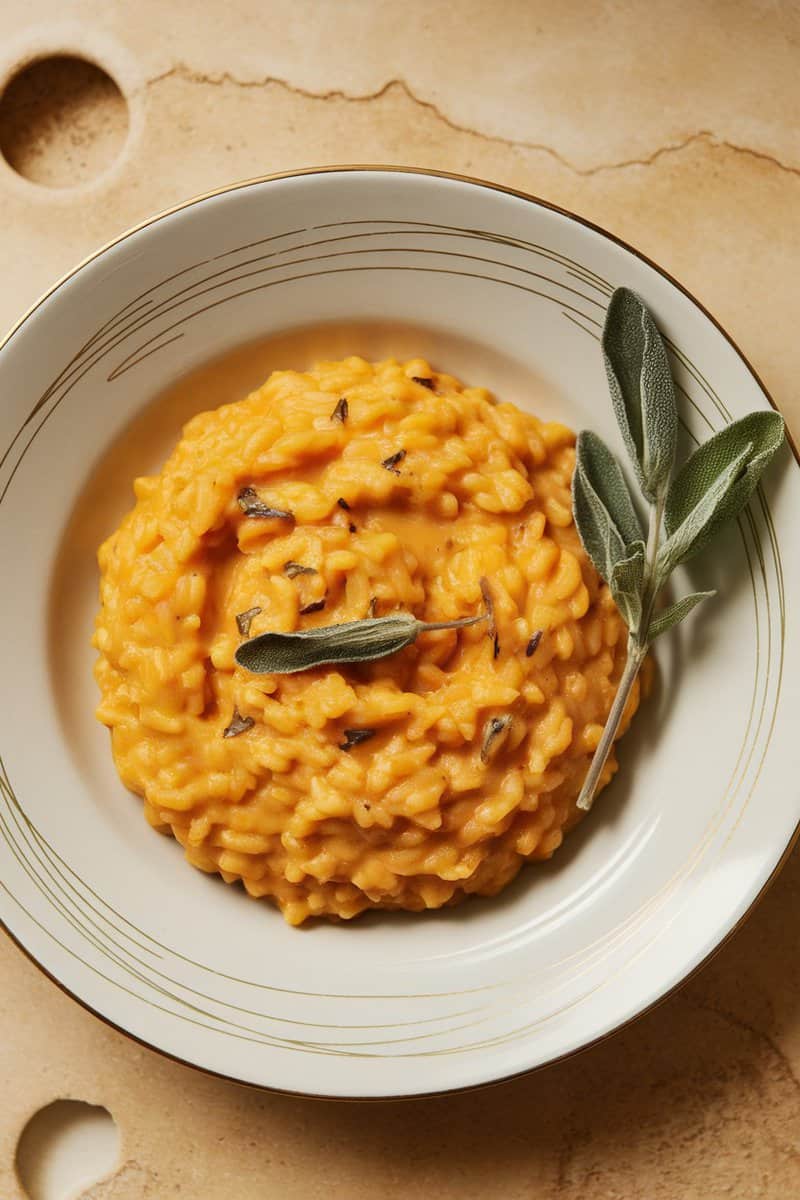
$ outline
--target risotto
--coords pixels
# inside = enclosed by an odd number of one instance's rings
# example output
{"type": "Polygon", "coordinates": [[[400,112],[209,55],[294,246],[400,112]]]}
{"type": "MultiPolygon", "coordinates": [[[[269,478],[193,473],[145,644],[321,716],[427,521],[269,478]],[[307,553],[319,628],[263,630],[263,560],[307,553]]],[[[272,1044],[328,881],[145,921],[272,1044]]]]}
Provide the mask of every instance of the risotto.
{"type": "MultiPolygon", "coordinates": [[[[425,361],[371,363],[353,358],[320,364],[307,373],[277,372],[251,397],[194,417],[160,474],[135,480],[136,505],[99,550],[101,605],[94,638],[101,702],[96,715],[111,731],[114,760],[124,784],[142,797],[148,822],[179,840],[191,864],[274,900],[292,925],[318,915],[350,918],[369,908],[422,910],[501,891],[526,860],[549,859],[580,815],[575,803],[616,691],[626,652],[626,626],[579,543],[570,510],[574,435],[432,370],[425,361]],[[487,613],[487,619],[466,627],[421,633],[415,643],[380,661],[320,666],[295,674],[252,674],[235,662],[241,641],[267,631],[287,632],[401,612],[432,623],[487,613]]],[[[622,724],[626,728],[640,700],[637,683],[622,724]]],[[[600,780],[603,787],[617,768],[613,753],[600,780]]]]}

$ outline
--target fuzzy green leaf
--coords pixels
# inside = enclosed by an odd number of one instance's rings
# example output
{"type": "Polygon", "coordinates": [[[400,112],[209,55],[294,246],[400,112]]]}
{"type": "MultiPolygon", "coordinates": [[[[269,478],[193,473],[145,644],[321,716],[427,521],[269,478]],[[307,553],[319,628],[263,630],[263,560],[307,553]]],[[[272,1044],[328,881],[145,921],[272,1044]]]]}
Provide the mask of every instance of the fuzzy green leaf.
{"type": "Polygon", "coordinates": [[[632,500],[628,486],[616,457],[598,435],[590,431],[582,431],[578,436],[576,447],[576,460],[595,493],[602,501],[610,515],[624,543],[629,546],[644,538],[643,530],[632,500]]]}
{"type": "Polygon", "coordinates": [[[236,662],[249,671],[260,674],[292,674],[319,666],[340,663],[368,662],[394,654],[414,642],[421,633],[462,628],[488,619],[488,613],[442,622],[422,622],[410,614],[402,612],[379,618],[368,618],[322,627],[315,627],[293,632],[266,632],[240,644],[235,653],[236,662]]]}
{"type": "Polygon", "coordinates": [[[663,495],[667,487],[674,462],[677,436],[677,412],[674,387],[665,345],[652,317],[641,298],[627,288],[619,288],[612,294],[601,339],[609,387],[616,417],[645,496],[652,501],[663,495]]]}
{"type": "Polygon", "coordinates": [[[728,465],[716,477],[712,477],[706,491],[699,496],[695,505],[680,524],[661,546],[657,560],[658,577],[665,581],[676,566],[697,552],[704,532],[715,520],[717,514],[725,509],[727,498],[741,472],[752,449],[752,443],[748,443],[728,465]]]}
{"type": "Polygon", "coordinates": [[[613,567],[609,584],[613,598],[630,632],[637,633],[641,621],[645,552],[645,544],[640,540],[634,546],[631,553],[624,559],[618,561],[613,567]]]}
{"type": "Polygon", "coordinates": [[[682,621],[695,607],[705,599],[713,596],[717,593],[712,590],[693,593],[686,596],[677,601],[653,617],[647,632],[647,641],[651,642],[674,626],[682,621]]]}
{"type": "Polygon", "coordinates": [[[579,435],[576,447],[576,464],[573,479],[573,508],[576,526],[584,548],[603,579],[610,583],[613,566],[629,554],[629,543],[641,541],[642,531],[619,466],[609,450],[598,436],[583,430],[579,435]]]}
{"type": "Polygon", "coordinates": [[[670,559],[674,565],[700,552],[716,534],[724,523],[736,517],[751,497],[763,472],[783,444],[785,433],[784,419],[776,412],[758,411],[732,423],[698,448],[673,480],[667,495],[664,516],[665,529],[671,541],[703,502],[719,479],[727,478],[728,484],[719,502],[678,557],[671,554],[670,559]],[[730,468],[735,462],[737,467],[731,479],[730,468]]]}

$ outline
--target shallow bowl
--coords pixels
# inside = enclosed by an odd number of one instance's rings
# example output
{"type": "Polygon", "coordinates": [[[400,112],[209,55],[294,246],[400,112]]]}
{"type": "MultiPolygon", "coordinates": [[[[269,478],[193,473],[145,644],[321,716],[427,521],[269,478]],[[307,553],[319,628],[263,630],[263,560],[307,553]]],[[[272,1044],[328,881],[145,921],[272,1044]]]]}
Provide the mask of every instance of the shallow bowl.
{"type": "Polygon", "coordinates": [[[200,198],[143,224],[87,260],[34,307],[0,348],[0,531],[5,568],[0,600],[3,706],[0,733],[0,855],[2,915],[15,940],[67,992],[118,1028],[176,1059],[252,1084],[337,1098],[399,1096],[462,1088],[503,1078],[568,1055],[618,1028],[684,981],[740,922],[775,872],[794,837],[798,816],[798,638],[785,613],[800,583],[792,541],[800,511],[800,474],[788,448],[745,514],[684,581],[720,592],[659,648],[658,684],[622,747],[620,775],[550,863],[527,867],[504,895],[421,916],[374,913],[352,922],[291,929],[272,907],[185,866],[177,843],[154,835],[115,774],[106,731],[95,721],[90,640],[97,588],[95,549],[132,502],[131,479],[156,467],[192,412],[247,394],[274,367],[304,367],[317,357],[415,355],[544,417],[599,431],[619,448],[597,340],[612,288],[624,283],[645,296],[669,341],[681,405],[682,452],[738,416],[771,403],[747,362],[710,316],[666,273],[603,231],[535,199],[476,182],[434,174],[376,169],[333,169],[251,182],[200,198]]]}

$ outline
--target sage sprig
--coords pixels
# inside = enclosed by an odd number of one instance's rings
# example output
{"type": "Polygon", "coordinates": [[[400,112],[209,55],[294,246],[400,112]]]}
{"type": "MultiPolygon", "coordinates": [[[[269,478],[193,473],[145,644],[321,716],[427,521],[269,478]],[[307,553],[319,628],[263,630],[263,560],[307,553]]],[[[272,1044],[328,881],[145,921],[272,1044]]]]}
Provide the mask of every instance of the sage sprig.
{"type": "Polygon", "coordinates": [[[369,618],[286,633],[266,632],[241,644],[234,653],[237,663],[253,673],[266,674],[292,674],[322,665],[373,661],[396,653],[414,642],[421,633],[463,628],[488,619],[487,612],[451,621],[424,622],[407,613],[401,612],[378,618],[369,618]]]}
{"type": "Polygon", "coordinates": [[[612,707],[577,802],[581,809],[589,810],[637,675],[653,641],[682,620],[713,591],[688,594],[661,611],[656,611],[657,599],[675,567],[704,550],[723,525],[737,516],[752,496],[762,474],[785,440],[784,419],[776,412],[758,411],[735,421],[698,448],[674,476],[678,419],[674,385],[666,347],[654,319],[639,296],[623,287],[613,293],[605,319],[602,348],[614,412],[641,491],[649,506],[646,538],[622,470],[610,450],[596,434],[586,431],[578,434],[573,482],[573,510],[576,527],[588,556],[607,585],[628,628],[627,659],[612,707]]]}

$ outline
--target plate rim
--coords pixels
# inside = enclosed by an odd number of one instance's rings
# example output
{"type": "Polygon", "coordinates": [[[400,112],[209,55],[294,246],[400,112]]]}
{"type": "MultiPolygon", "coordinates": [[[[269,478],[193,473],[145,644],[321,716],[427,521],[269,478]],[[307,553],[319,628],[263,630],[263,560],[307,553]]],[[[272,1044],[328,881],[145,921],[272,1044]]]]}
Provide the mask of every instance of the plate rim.
{"type": "MultiPolygon", "coordinates": [[[[370,163],[315,166],[264,174],[237,181],[192,196],[143,219],[107,241],[63,274],[31,304],[0,340],[0,352],[48,299],[91,263],[138,232],[170,216],[209,199],[254,186],[306,176],[355,173],[398,174],[447,180],[508,195],[562,216],[612,242],[649,266],[694,305],[731,347],[773,410],[781,412],[768,389],[740,346],[702,302],[672,274],[639,249],[601,225],[566,208],[527,191],[474,176],[429,168],[370,163]]],[[[603,1043],[664,1003],[691,981],[727,944],[751,916],[784,867],[800,836],[800,818],[771,873],[736,922],[698,963],[653,1001],[586,1043],[540,1063],[488,1080],[461,1086],[410,1093],[388,1093],[381,1095],[345,1096],[291,1089],[242,1079],[192,1061],[152,1043],[120,1025],[78,995],[46,968],[1,919],[0,924],[11,942],[52,983],[87,1012],[127,1038],[169,1060],[209,1076],[260,1091],[303,1098],[353,1103],[410,1100],[455,1095],[494,1087],[566,1061],[603,1043]]],[[[800,467],[800,450],[787,427],[786,440],[795,461],[800,467]]]]}

